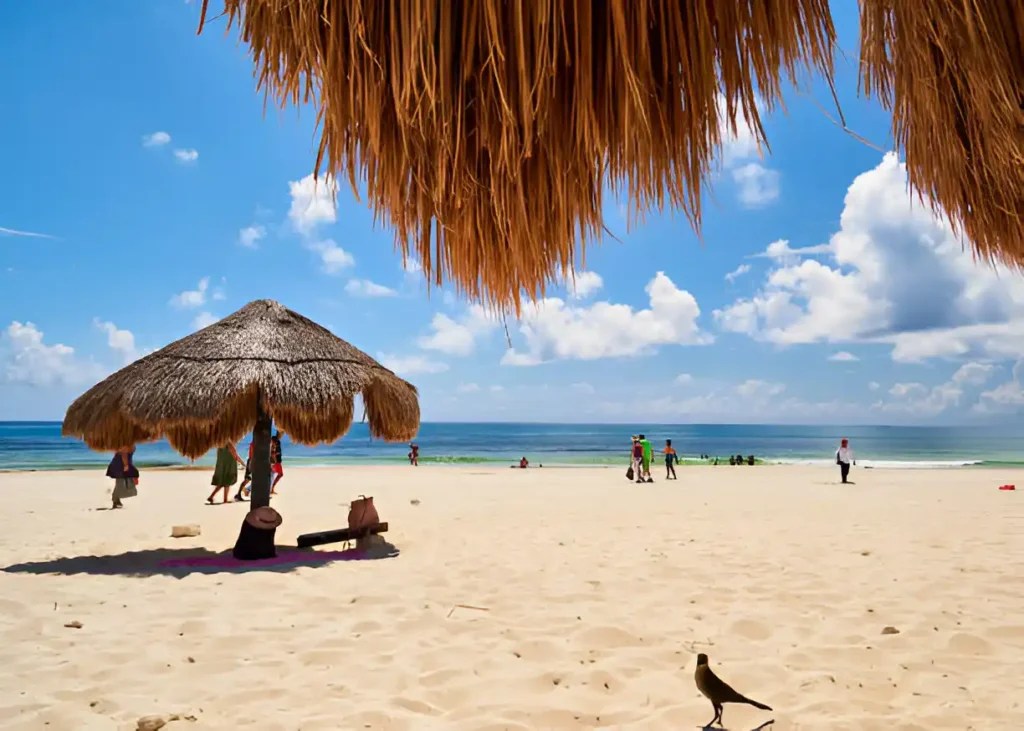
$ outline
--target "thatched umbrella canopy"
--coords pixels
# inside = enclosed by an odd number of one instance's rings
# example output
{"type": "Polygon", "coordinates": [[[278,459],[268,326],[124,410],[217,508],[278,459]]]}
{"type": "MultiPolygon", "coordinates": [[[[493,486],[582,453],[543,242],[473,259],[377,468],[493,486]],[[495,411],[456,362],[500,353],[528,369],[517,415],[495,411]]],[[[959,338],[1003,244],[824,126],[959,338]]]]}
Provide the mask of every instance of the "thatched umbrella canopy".
{"type": "MultiPolygon", "coordinates": [[[[315,169],[351,180],[364,179],[372,207],[392,227],[404,256],[414,249],[427,277],[439,285],[447,278],[471,297],[518,309],[521,295],[537,296],[560,269],[568,271],[577,246],[600,232],[604,182],[625,186],[637,211],[669,204],[682,209],[699,230],[702,191],[720,143],[721,115],[733,129],[741,117],[765,143],[755,96],[770,110],[782,101],[782,81],[807,67],[831,78],[835,35],[828,0],[710,0],[687,2],[648,0],[223,0],[223,7],[252,51],[259,85],[282,105],[316,98],[322,135],[315,169]]],[[[864,88],[893,112],[893,137],[904,149],[911,183],[962,228],[979,254],[1019,266],[1024,256],[1024,5],[1017,0],[861,0],[861,77],[864,88]]]]}
{"type": "Polygon", "coordinates": [[[228,442],[235,443],[251,431],[254,438],[253,507],[269,502],[269,443],[271,420],[295,442],[309,444],[334,441],[345,434],[353,423],[353,395],[361,392],[371,435],[390,441],[409,441],[418,430],[420,415],[416,388],[365,354],[321,326],[271,300],[256,300],[216,323],[137,360],[88,390],[68,408],[61,433],[82,439],[93,449],[111,451],[127,445],[166,437],[174,449],[192,459],[228,442]]]}

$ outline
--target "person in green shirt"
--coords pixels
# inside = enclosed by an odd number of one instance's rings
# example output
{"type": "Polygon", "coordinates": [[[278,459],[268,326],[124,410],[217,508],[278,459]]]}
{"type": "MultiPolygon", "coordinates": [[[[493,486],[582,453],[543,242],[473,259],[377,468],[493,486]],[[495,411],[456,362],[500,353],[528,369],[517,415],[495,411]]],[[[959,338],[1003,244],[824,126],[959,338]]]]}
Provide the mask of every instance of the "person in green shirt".
{"type": "Polygon", "coordinates": [[[638,439],[643,450],[642,463],[642,479],[647,482],[652,483],[653,479],[650,473],[650,466],[653,456],[653,448],[650,442],[646,439],[645,435],[641,434],[638,439]]]}

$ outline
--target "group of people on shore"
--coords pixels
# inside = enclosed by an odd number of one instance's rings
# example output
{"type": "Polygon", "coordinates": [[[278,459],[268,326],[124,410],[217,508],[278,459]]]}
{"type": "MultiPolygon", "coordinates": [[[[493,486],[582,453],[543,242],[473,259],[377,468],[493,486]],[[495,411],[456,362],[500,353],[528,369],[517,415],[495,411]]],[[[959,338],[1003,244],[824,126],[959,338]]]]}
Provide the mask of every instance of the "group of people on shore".
{"type": "MultiPolygon", "coordinates": [[[[218,492],[223,491],[223,503],[229,503],[229,489],[238,481],[238,467],[244,467],[243,479],[233,499],[235,501],[245,501],[251,494],[253,443],[249,444],[247,458],[243,463],[234,444],[229,442],[217,449],[215,469],[211,483],[214,488],[205,502],[212,505],[218,492]]],[[[271,438],[270,451],[270,468],[272,479],[270,492],[272,496],[277,494],[276,488],[283,476],[283,461],[280,431],[276,431],[271,438]]]]}
{"type": "MultiPolygon", "coordinates": [[[[636,483],[654,483],[650,468],[653,457],[653,447],[644,434],[631,436],[632,443],[630,452],[631,458],[630,467],[627,471],[627,477],[632,480],[635,476],[636,483]]],[[[666,439],[665,446],[662,451],[665,460],[666,474],[666,479],[677,479],[675,466],[678,462],[678,456],[672,445],[672,439],[666,439]]]]}

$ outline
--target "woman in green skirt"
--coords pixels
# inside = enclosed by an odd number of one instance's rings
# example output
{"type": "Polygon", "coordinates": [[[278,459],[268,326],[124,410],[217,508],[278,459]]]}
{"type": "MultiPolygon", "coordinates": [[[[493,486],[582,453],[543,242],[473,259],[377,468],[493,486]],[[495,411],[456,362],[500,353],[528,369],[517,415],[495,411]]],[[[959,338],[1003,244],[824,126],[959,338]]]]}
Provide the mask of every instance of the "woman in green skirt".
{"type": "Polygon", "coordinates": [[[238,466],[244,466],[233,443],[227,443],[217,449],[216,462],[212,480],[213,490],[207,500],[207,504],[214,504],[214,498],[219,490],[223,490],[223,503],[229,503],[229,489],[238,481],[238,466]]]}

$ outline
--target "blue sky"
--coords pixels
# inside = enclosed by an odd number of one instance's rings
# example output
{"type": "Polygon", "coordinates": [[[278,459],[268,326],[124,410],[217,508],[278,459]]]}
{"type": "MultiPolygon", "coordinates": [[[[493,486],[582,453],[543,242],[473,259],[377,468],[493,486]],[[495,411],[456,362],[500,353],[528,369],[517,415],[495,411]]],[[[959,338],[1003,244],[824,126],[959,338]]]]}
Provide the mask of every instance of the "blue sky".
{"type": "MultiPolygon", "coordinates": [[[[196,38],[197,6],[177,0],[111,1],[66,3],[56,14],[48,6],[17,2],[0,8],[0,61],[7,102],[0,129],[5,145],[0,187],[0,419],[60,419],[71,400],[107,373],[259,298],[272,298],[321,323],[399,372],[420,387],[424,420],[829,423],[989,423],[1010,419],[1024,402],[1016,359],[1024,354],[1024,287],[1018,275],[975,264],[945,224],[911,201],[900,161],[838,129],[828,87],[820,82],[787,98],[787,109],[765,118],[771,153],[760,158],[748,129],[727,144],[705,210],[702,242],[681,214],[648,215],[644,224],[627,229],[623,200],[606,205],[606,224],[618,236],[589,249],[572,283],[507,323],[513,349],[495,318],[444,290],[428,292],[413,262],[405,269],[388,230],[373,227],[372,213],[341,185],[335,210],[323,185],[315,189],[309,176],[316,152],[312,110],[264,111],[245,52],[219,22],[196,38]]],[[[880,149],[890,147],[888,116],[876,104],[856,97],[856,4],[848,3],[837,18],[842,49],[835,82],[848,127],[880,149]]]]}

